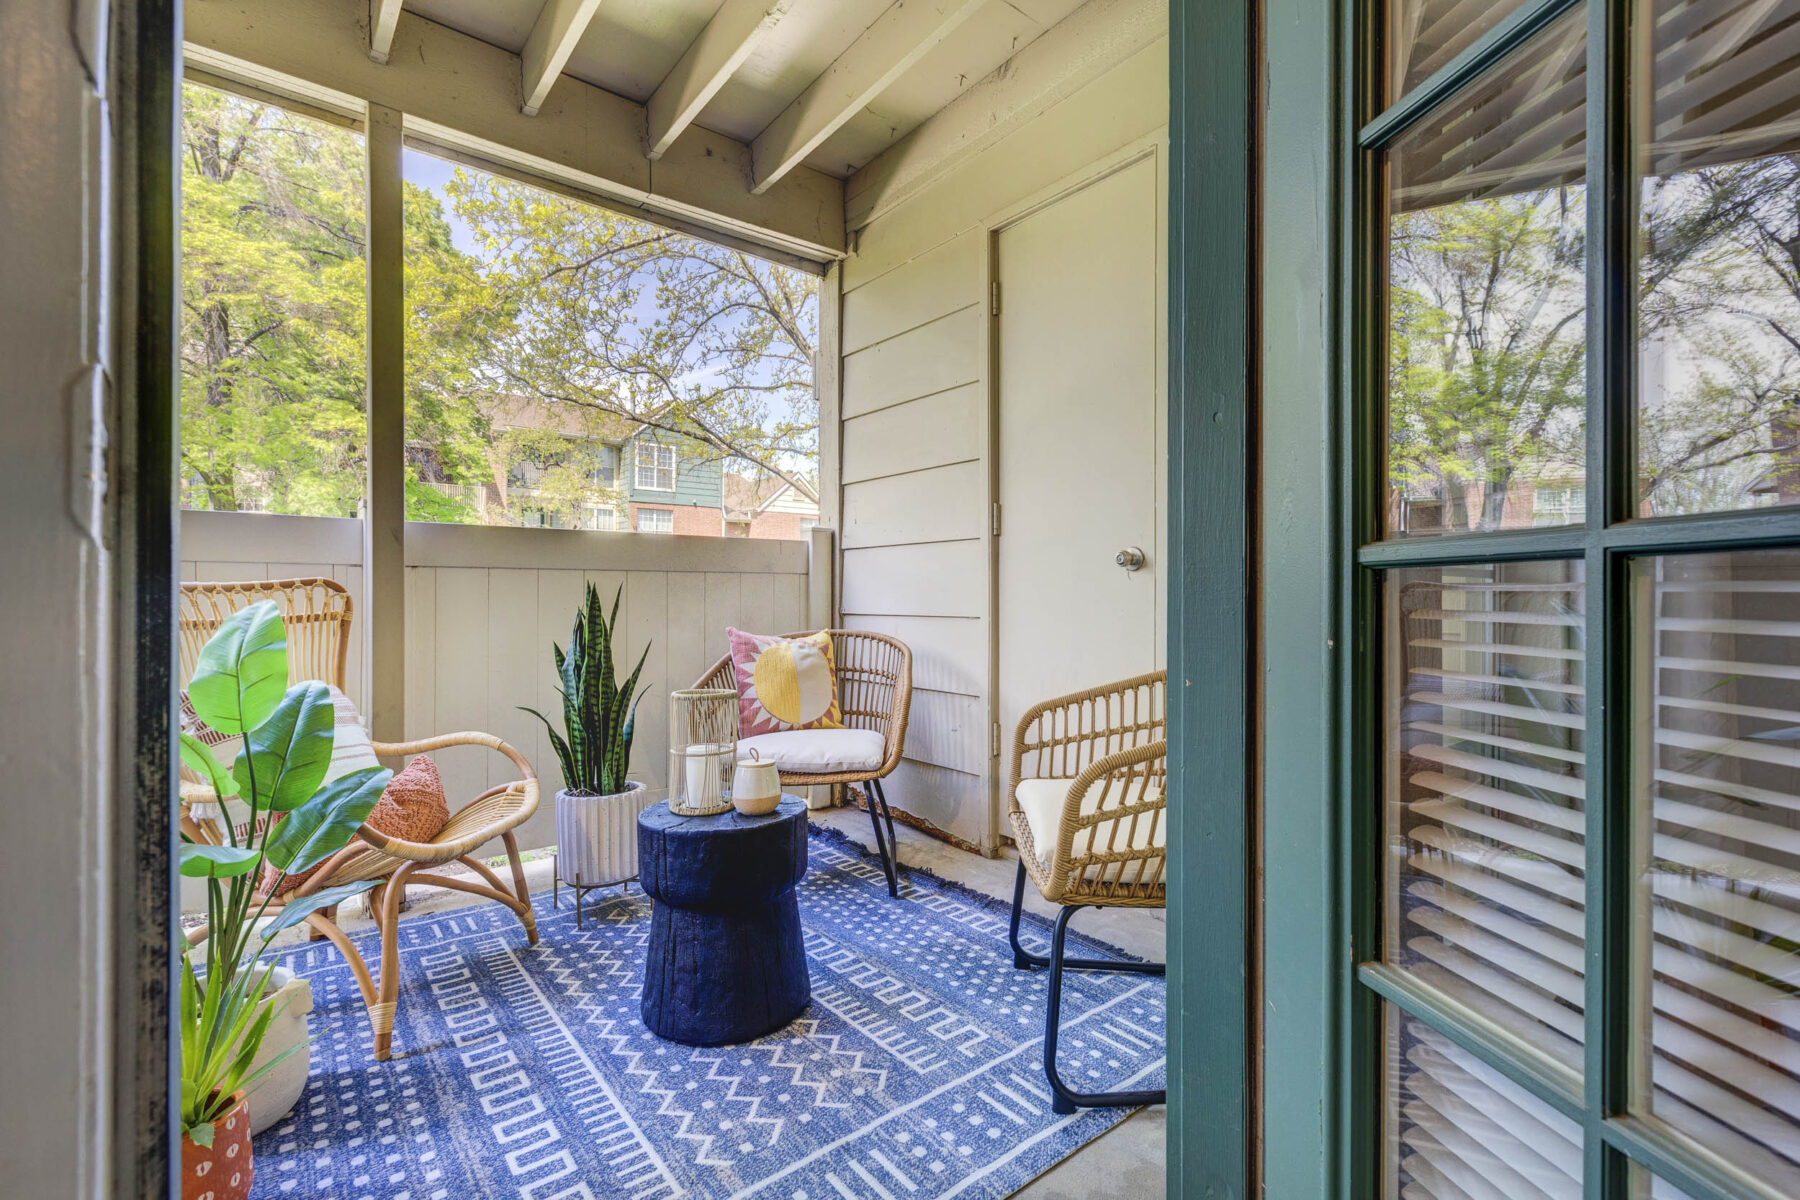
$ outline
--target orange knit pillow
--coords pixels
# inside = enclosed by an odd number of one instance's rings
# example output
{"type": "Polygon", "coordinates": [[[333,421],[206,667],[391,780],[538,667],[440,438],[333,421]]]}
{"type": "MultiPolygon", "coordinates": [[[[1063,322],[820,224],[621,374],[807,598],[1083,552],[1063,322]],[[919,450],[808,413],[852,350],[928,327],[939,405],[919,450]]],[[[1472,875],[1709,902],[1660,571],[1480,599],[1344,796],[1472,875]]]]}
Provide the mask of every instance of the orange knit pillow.
{"type": "MultiPolygon", "coordinates": [[[[429,756],[419,755],[391,779],[365,822],[385,835],[407,841],[427,842],[437,835],[449,821],[448,804],[439,773],[429,756]]],[[[276,895],[285,895],[297,889],[326,864],[322,863],[304,872],[283,878],[276,895]]],[[[279,874],[274,865],[264,862],[258,890],[265,891],[274,886],[279,874]]],[[[352,838],[346,848],[365,846],[360,838],[352,838]]],[[[284,819],[287,814],[280,814],[276,820],[284,819]]]]}
{"type": "Polygon", "coordinates": [[[446,796],[438,769],[430,756],[420,754],[391,779],[368,817],[367,825],[388,836],[412,842],[428,842],[438,834],[448,822],[450,815],[446,796]]]}

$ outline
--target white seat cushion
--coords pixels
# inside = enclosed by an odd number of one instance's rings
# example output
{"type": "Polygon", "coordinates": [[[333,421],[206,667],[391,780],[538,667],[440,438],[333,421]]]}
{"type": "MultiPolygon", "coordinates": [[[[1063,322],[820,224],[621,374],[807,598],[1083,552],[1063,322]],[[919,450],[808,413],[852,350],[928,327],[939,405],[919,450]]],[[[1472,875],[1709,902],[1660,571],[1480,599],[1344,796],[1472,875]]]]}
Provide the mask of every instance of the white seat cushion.
{"type": "Polygon", "coordinates": [[[781,770],[794,773],[825,774],[876,769],[885,759],[886,739],[881,733],[860,729],[808,729],[767,733],[740,739],[737,744],[738,757],[747,758],[753,748],[761,760],[775,762],[781,770]]]}
{"type": "MultiPolygon", "coordinates": [[[[1016,801],[1030,831],[1040,862],[1047,867],[1056,850],[1068,792],[1074,780],[1066,778],[1020,780],[1015,791],[1016,801]]],[[[1109,848],[1107,843],[1118,821],[1104,821],[1092,827],[1094,852],[1123,852],[1129,850],[1163,849],[1166,842],[1166,812],[1139,814],[1132,830],[1130,818],[1125,818],[1126,828],[1119,831],[1118,840],[1109,848]]],[[[1105,781],[1095,781],[1083,798],[1080,811],[1085,816],[1097,811],[1105,781]]],[[[1089,841],[1085,831],[1077,834],[1073,852],[1077,857],[1088,852],[1089,841]]],[[[1151,787],[1143,799],[1152,802],[1160,798],[1160,788],[1151,787]]],[[[1097,865],[1088,867],[1086,875],[1095,877],[1101,868],[1097,865]]],[[[1114,804],[1119,802],[1114,788],[1114,804]]]]}

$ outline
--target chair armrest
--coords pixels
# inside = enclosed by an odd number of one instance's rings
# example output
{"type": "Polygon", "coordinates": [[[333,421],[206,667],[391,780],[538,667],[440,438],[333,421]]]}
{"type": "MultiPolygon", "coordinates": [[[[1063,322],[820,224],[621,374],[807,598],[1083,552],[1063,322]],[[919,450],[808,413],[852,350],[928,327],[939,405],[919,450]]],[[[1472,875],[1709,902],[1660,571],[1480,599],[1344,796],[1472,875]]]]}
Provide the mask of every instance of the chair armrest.
{"type": "Polygon", "coordinates": [[[395,857],[436,863],[466,853],[529,819],[539,806],[541,786],[534,770],[523,754],[497,736],[467,730],[404,743],[371,743],[377,757],[402,757],[457,746],[476,746],[493,750],[509,759],[521,772],[521,780],[491,788],[453,813],[445,829],[452,832],[452,841],[444,842],[442,833],[430,843],[418,843],[388,836],[365,823],[356,835],[370,846],[395,857]],[[480,821],[482,808],[494,806],[497,800],[504,801],[504,816],[496,813],[493,821],[480,821]],[[467,832],[459,830],[459,825],[469,825],[467,832]],[[516,792],[518,801],[510,799],[516,792]]]}
{"type": "Polygon", "coordinates": [[[1167,807],[1166,770],[1167,741],[1162,740],[1111,754],[1092,763],[1075,778],[1065,799],[1054,860],[1062,864],[1098,859],[1134,859],[1162,853],[1133,845],[1141,819],[1149,818],[1151,832],[1167,807]],[[1105,845],[1098,845],[1097,833],[1089,833],[1083,849],[1076,851],[1076,841],[1084,832],[1111,822],[1105,845]],[[1100,789],[1098,803],[1084,813],[1084,803],[1097,784],[1100,789]],[[1117,844],[1124,833],[1124,846],[1117,844]]]}
{"type": "Polygon", "coordinates": [[[1055,772],[1057,778],[1080,773],[1096,749],[1104,753],[1110,743],[1124,750],[1136,737],[1161,737],[1165,717],[1159,700],[1167,672],[1156,671],[1043,701],[1024,712],[1014,732],[1007,811],[1018,810],[1013,793],[1021,779],[1041,776],[1045,756],[1054,756],[1064,771],[1055,772]],[[1025,759],[1028,754],[1039,756],[1032,775],[1025,775],[1025,759]],[[1031,741],[1030,734],[1043,721],[1040,738],[1031,741]]]}

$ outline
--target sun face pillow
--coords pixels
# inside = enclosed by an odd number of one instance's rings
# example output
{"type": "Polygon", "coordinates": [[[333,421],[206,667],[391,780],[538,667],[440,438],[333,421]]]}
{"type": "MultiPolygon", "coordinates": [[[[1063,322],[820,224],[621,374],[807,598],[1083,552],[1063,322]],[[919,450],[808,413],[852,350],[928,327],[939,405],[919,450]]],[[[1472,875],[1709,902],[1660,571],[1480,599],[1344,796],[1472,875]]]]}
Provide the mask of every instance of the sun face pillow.
{"type": "Polygon", "coordinates": [[[829,634],[821,633],[799,638],[752,634],[732,628],[728,632],[739,704],[739,736],[743,738],[797,729],[844,728],[837,693],[833,649],[829,634]]]}

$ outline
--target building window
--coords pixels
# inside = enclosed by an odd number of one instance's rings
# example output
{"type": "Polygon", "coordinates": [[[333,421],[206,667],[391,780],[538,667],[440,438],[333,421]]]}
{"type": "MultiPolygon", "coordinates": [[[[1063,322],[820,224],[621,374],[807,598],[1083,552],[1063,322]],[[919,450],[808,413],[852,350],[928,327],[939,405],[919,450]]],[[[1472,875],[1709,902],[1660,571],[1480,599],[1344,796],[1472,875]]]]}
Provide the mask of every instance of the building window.
{"type": "Polygon", "coordinates": [[[648,442],[640,442],[636,451],[636,488],[643,490],[675,491],[675,447],[648,442]]]}
{"type": "Polygon", "coordinates": [[[587,529],[597,531],[614,531],[617,527],[617,513],[611,508],[588,508],[584,513],[584,525],[587,529]]]}
{"type": "Polygon", "coordinates": [[[636,520],[637,531],[643,533],[673,534],[673,511],[666,509],[646,509],[638,509],[636,520]]]}
{"type": "Polygon", "coordinates": [[[1577,523],[1584,518],[1586,505],[1585,485],[1538,486],[1535,493],[1533,515],[1534,525],[1565,525],[1577,523]]]}

